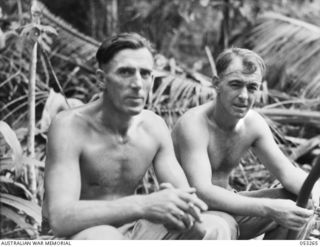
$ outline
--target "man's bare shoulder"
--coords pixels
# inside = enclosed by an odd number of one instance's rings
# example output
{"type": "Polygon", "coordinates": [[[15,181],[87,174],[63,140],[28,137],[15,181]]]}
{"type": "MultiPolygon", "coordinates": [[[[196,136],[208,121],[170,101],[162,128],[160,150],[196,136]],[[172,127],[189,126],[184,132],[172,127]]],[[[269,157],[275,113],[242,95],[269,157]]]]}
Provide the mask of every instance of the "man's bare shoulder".
{"type": "Polygon", "coordinates": [[[267,125],[267,123],[263,116],[261,115],[256,111],[252,109],[251,108],[244,119],[245,124],[250,127],[258,128],[262,125],[267,125]]]}
{"type": "Polygon", "coordinates": [[[175,142],[184,141],[202,142],[204,142],[204,138],[208,135],[208,111],[210,111],[211,103],[206,104],[202,105],[189,109],[183,116],[182,115],[175,125],[172,132],[172,136],[175,142]]]}
{"type": "Polygon", "coordinates": [[[174,129],[185,129],[197,127],[197,128],[200,127],[206,123],[208,119],[208,111],[210,110],[211,104],[207,103],[190,109],[183,114],[178,120],[176,124],[174,129]]]}
{"type": "Polygon", "coordinates": [[[90,117],[87,112],[88,112],[89,105],[84,105],[79,107],[71,109],[70,109],[60,112],[56,115],[52,121],[49,129],[49,133],[53,131],[54,132],[60,131],[68,133],[69,136],[73,133],[77,133],[82,130],[84,129],[87,124],[86,118],[87,119],[91,118],[90,117]]]}
{"type": "Polygon", "coordinates": [[[150,131],[155,132],[153,131],[158,131],[164,128],[165,129],[167,130],[167,126],[163,118],[158,115],[152,111],[148,110],[143,110],[140,114],[140,120],[144,128],[145,128],[150,131]]]}
{"type": "Polygon", "coordinates": [[[266,131],[269,131],[269,127],[264,117],[262,116],[256,111],[252,109],[247,113],[247,114],[245,118],[244,119],[245,129],[252,135],[256,135],[256,137],[262,136],[265,135],[266,131]]]}

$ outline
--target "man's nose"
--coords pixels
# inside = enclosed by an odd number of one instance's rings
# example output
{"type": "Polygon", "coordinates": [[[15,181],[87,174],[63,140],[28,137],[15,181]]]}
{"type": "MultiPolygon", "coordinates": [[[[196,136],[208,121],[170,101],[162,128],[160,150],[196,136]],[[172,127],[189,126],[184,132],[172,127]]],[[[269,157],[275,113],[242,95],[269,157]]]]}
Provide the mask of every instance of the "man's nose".
{"type": "Polygon", "coordinates": [[[131,83],[131,87],[140,89],[141,87],[142,89],[143,84],[141,75],[139,71],[137,71],[132,79],[131,83]]]}
{"type": "Polygon", "coordinates": [[[243,87],[240,92],[238,96],[239,98],[243,100],[247,100],[248,98],[248,91],[246,87],[243,87]]]}

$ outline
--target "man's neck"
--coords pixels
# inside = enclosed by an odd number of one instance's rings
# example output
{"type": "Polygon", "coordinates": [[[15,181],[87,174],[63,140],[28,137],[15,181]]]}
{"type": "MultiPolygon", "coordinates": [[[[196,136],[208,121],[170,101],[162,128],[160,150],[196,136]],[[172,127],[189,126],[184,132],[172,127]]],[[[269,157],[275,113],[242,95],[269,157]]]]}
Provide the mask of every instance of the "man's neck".
{"type": "Polygon", "coordinates": [[[236,131],[240,119],[234,117],[229,114],[225,110],[222,105],[219,104],[219,100],[218,102],[217,100],[213,103],[211,113],[209,117],[209,119],[215,123],[219,129],[220,129],[227,132],[231,132],[236,131]]]}
{"type": "Polygon", "coordinates": [[[109,131],[113,132],[113,133],[125,138],[127,135],[130,128],[134,123],[136,116],[129,115],[119,111],[107,102],[105,100],[101,99],[101,110],[99,115],[99,119],[102,126],[109,131]]]}

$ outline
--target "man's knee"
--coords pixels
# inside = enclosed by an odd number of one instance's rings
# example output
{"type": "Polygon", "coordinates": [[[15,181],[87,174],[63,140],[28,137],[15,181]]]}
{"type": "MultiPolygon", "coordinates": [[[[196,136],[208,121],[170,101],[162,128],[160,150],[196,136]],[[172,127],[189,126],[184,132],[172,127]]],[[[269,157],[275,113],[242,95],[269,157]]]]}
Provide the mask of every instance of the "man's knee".
{"type": "Polygon", "coordinates": [[[74,235],[71,239],[76,240],[116,240],[125,239],[123,235],[114,227],[107,225],[99,225],[101,226],[97,226],[86,229],[74,235]]]}
{"type": "Polygon", "coordinates": [[[198,233],[199,234],[201,239],[212,240],[232,240],[237,239],[238,233],[238,225],[234,218],[230,215],[226,213],[213,211],[211,213],[210,211],[203,214],[202,220],[203,219],[202,223],[197,225],[197,229],[198,233]]]}

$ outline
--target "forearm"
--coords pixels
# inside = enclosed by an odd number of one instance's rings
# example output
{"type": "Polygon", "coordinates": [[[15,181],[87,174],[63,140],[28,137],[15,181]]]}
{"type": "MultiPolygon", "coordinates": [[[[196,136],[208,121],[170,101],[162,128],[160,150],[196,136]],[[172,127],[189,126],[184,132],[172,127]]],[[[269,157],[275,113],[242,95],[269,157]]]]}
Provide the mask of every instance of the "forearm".
{"type": "Polygon", "coordinates": [[[237,215],[257,216],[264,217],[269,215],[271,203],[270,205],[270,199],[266,198],[255,198],[243,196],[227,190],[221,187],[213,185],[211,185],[204,188],[198,188],[197,192],[198,192],[199,197],[207,203],[209,207],[209,210],[217,210],[226,212],[237,215]]]}
{"type": "Polygon", "coordinates": [[[170,166],[164,167],[155,167],[156,176],[157,176],[159,183],[168,183],[172,184],[175,188],[185,189],[190,187],[190,186],[186,177],[182,169],[178,164],[175,163],[170,166]]]}
{"type": "Polygon", "coordinates": [[[143,217],[142,202],[142,196],[135,195],[111,201],[89,200],[81,200],[74,202],[66,203],[49,207],[49,218],[50,224],[55,234],[59,236],[69,236],[91,227],[99,225],[106,225],[119,226],[126,223],[131,222],[143,217]]]}
{"type": "Polygon", "coordinates": [[[291,170],[284,173],[286,174],[282,177],[284,178],[279,178],[280,181],[284,188],[290,192],[296,195],[298,195],[306,178],[308,174],[306,172],[299,168],[293,167],[295,168],[289,169],[291,170]]]}

